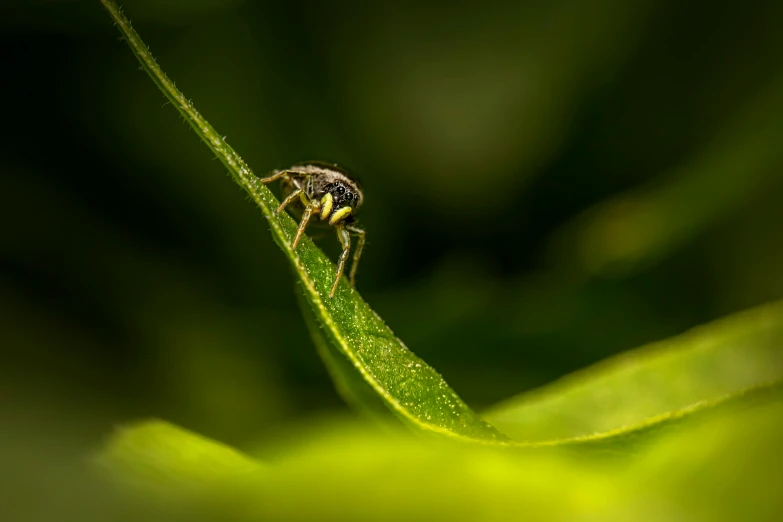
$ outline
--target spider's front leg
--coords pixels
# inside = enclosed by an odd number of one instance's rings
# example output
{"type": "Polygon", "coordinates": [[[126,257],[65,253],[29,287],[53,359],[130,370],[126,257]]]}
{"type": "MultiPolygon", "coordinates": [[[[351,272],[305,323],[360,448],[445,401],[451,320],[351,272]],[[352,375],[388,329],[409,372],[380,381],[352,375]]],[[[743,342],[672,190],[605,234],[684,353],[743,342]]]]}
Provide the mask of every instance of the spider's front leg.
{"type": "Polygon", "coordinates": [[[321,204],[316,200],[312,200],[306,207],[304,211],[296,234],[294,239],[292,243],[292,248],[295,250],[311,217],[314,212],[317,213],[321,204]]]}
{"type": "MultiPolygon", "coordinates": [[[[304,181],[300,186],[304,187],[308,187],[310,183],[310,175],[294,171],[287,170],[283,170],[277,172],[270,176],[264,178],[260,178],[260,181],[265,184],[271,183],[280,179],[289,178],[298,178],[304,181]]],[[[278,214],[284,210],[289,204],[305,194],[305,188],[297,188],[282,201],[273,214],[278,214]]]]}
{"type": "Polygon", "coordinates": [[[285,198],[277,208],[274,213],[277,215],[289,204],[298,198],[303,194],[303,189],[297,189],[292,192],[289,196],[285,198]]]}
{"type": "Polygon", "coordinates": [[[259,178],[260,181],[265,184],[268,184],[288,175],[293,174],[297,174],[293,172],[288,170],[282,170],[277,172],[270,176],[263,178],[259,178]]]}
{"type": "Polygon", "coordinates": [[[298,178],[303,181],[297,186],[305,188],[297,188],[290,193],[280,204],[273,213],[276,215],[283,211],[289,204],[300,198],[305,205],[305,209],[294,239],[291,246],[295,250],[313,213],[318,213],[321,204],[317,200],[309,201],[306,188],[310,186],[311,178],[310,174],[287,170],[282,170],[260,180],[263,184],[268,184],[280,179],[298,178]]]}
{"type": "Polygon", "coordinates": [[[355,277],[360,257],[365,243],[366,235],[365,230],[364,230],[353,225],[347,225],[346,228],[349,232],[357,236],[358,242],[354,254],[351,268],[349,276],[349,279],[351,286],[355,287],[355,277]]]}
{"type": "Polygon", "coordinates": [[[344,271],[345,264],[350,252],[351,243],[350,234],[346,227],[339,223],[336,227],[337,234],[343,249],[339,258],[335,279],[329,295],[330,299],[334,297],[337,287],[344,271]]]}

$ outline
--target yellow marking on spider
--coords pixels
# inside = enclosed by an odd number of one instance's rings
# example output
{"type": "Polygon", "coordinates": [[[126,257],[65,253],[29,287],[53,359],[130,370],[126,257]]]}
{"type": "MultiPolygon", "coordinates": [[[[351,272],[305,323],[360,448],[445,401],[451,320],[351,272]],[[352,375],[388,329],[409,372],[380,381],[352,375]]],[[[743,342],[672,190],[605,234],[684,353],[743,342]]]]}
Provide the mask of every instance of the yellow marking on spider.
{"type": "Polygon", "coordinates": [[[333,208],[333,197],[331,193],[326,193],[321,200],[321,215],[320,219],[324,220],[328,217],[331,212],[333,208]]]}
{"type": "Polygon", "coordinates": [[[329,220],[329,224],[332,225],[351,214],[353,209],[349,206],[347,206],[339,209],[334,212],[329,220]]]}

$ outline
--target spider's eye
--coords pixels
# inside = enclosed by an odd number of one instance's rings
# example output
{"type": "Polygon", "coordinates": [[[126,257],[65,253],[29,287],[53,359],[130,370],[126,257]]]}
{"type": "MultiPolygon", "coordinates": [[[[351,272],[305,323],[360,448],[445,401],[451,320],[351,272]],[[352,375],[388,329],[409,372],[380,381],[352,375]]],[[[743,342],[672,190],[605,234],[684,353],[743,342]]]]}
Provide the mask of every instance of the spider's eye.
{"type": "Polygon", "coordinates": [[[345,192],[345,188],[343,186],[339,186],[336,188],[336,192],[341,195],[345,192]]]}

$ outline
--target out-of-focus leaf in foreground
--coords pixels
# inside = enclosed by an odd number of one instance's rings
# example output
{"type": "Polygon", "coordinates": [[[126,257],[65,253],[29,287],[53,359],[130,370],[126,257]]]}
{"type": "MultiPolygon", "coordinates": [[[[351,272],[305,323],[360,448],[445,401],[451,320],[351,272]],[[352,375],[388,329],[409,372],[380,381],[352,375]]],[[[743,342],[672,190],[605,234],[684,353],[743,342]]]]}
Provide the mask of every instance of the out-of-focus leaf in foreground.
{"type": "Polygon", "coordinates": [[[484,417],[516,440],[536,442],[573,441],[621,437],[734,400],[752,399],[767,389],[778,387],[783,380],[783,301],[740,313],[693,330],[677,337],[627,352],[597,365],[568,376],[552,384],[504,402],[488,411],[484,417]]]}
{"type": "Polygon", "coordinates": [[[112,477],[121,481],[124,487],[144,495],[151,494],[171,500],[177,497],[187,497],[197,492],[209,492],[215,485],[236,480],[244,480],[261,472],[265,466],[230,447],[159,420],[150,420],[120,428],[115,435],[112,448],[99,457],[96,462],[99,466],[112,470],[122,469],[122,473],[112,477]]]}
{"type": "Polygon", "coordinates": [[[327,298],[335,272],[334,264],[306,237],[295,251],[290,246],[296,230],[296,223],[286,214],[274,215],[273,211],[279,203],[268,188],[256,177],[242,159],[212,127],[164,73],[128,20],[113,0],[101,0],[143,67],[196,133],[224,164],[236,181],[262,210],[270,225],[273,238],[291,262],[302,287],[305,299],[330,346],[341,354],[387,407],[407,423],[426,431],[438,433],[452,438],[485,441],[504,440],[503,435],[483,420],[464,403],[436,371],[416,356],[397,338],[381,319],[344,280],[339,287],[334,299],[327,298]]]}
{"type": "MultiPolygon", "coordinates": [[[[177,502],[172,505],[208,520],[514,520],[551,521],[568,520],[638,520],[642,512],[646,521],[694,520],[773,520],[783,505],[779,491],[783,470],[779,448],[783,438],[783,406],[778,395],[774,400],[764,401],[751,408],[723,410],[720,414],[685,421],[682,428],[655,440],[631,461],[585,459],[556,449],[500,452],[488,446],[457,444],[399,434],[370,432],[343,425],[327,433],[312,433],[307,440],[261,472],[246,473],[245,461],[228,460],[208,488],[192,489],[188,498],[176,485],[208,472],[179,452],[165,451],[163,456],[149,445],[170,449],[193,437],[170,426],[164,430],[142,424],[118,433],[100,459],[121,481],[133,477],[134,487],[139,481],[138,469],[166,467],[182,475],[183,481],[149,481],[154,505],[172,494],[177,502]],[[138,445],[136,432],[147,433],[145,445],[138,445]],[[234,465],[234,475],[225,473],[234,465]]],[[[220,458],[222,447],[204,443],[204,451],[214,450],[213,458],[220,458]]]]}

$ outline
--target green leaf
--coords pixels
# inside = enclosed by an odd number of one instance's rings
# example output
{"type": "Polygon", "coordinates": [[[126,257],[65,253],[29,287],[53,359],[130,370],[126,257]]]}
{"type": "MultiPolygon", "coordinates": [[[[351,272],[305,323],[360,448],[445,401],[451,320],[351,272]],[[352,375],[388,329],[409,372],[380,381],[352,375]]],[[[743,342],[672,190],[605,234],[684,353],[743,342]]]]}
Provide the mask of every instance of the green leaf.
{"type": "Polygon", "coordinates": [[[504,436],[483,420],[462,401],[437,372],[408,350],[377,315],[345,281],[341,282],[334,299],[327,298],[335,272],[334,264],[306,237],[295,251],[290,247],[297,225],[287,214],[273,215],[278,201],[241,158],[210,125],[164,73],[128,20],[112,0],[101,0],[141,64],[159,88],[178,110],[196,133],[226,167],[234,179],[261,209],[269,223],[273,238],[291,262],[313,316],[329,347],[341,355],[389,409],[406,422],[423,430],[459,439],[487,441],[504,440],[504,436]]]}
{"type": "MultiPolygon", "coordinates": [[[[629,353],[616,360],[579,373],[533,394],[526,394],[488,412],[490,421],[522,443],[544,444],[624,437],[714,406],[782,378],[780,357],[781,317],[779,304],[704,328],[682,337],[629,353]]],[[[297,225],[287,214],[273,215],[278,201],[234,151],[169,80],[113,1],[101,0],[146,71],[196,132],[228,169],[235,181],[249,193],[269,222],[272,236],[291,262],[301,285],[303,311],[318,349],[337,384],[338,390],[351,402],[376,413],[386,407],[409,425],[461,440],[508,443],[504,436],[465,405],[438,373],[407,349],[366,303],[343,281],[334,299],[327,298],[335,266],[307,237],[295,252],[289,247],[297,225]]]]}
{"type": "Polygon", "coordinates": [[[265,466],[230,447],[159,420],[147,420],[119,428],[104,451],[96,458],[96,463],[113,478],[129,490],[170,500],[180,497],[189,498],[199,491],[207,491],[213,496],[216,485],[237,479],[244,480],[263,472],[265,466]]]}
{"type": "MultiPolygon", "coordinates": [[[[209,472],[171,449],[190,442],[191,435],[169,426],[142,424],[116,436],[101,457],[121,479],[143,466],[163,469],[180,480],[155,483],[155,501],[173,497],[180,509],[201,514],[210,506],[208,520],[463,520],[500,521],[521,519],[534,521],[609,520],[637,520],[641,511],[646,521],[695,520],[775,520],[783,504],[778,488],[783,477],[779,448],[783,438],[783,403],[779,394],[774,400],[761,402],[754,408],[732,410],[687,423],[686,428],[657,439],[627,466],[604,460],[585,459],[562,451],[499,452],[485,446],[447,443],[437,440],[359,430],[354,425],[334,424],[330,430],[316,432],[260,472],[245,472],[243,465],[224,465],[207,488],[184,490],[175,486],[209,472]]],[[[212,452],[209,460],[221,457],[222,447],[199,438],[198,446],[212,452]]]]}
{"type": "Polygon", "coordinates": [[[393,424],[395,419],[383,400],[355,369],[351,363],[327,337],[321,328],[313,311],[309,305],[304,292],[300,290],[297,294],[298,302],[315,347],[335,385],[337,392],[347,403],[367,416],[386,424],[391,420],[393,424]]]}
{"type": "Polygon", "coordinates": [[[738,314],[695,329],[680,336],[630,351],[564,378],[549,385],[504,402],[486,412],[485,418],[516,440],[548,443],[587,442],[626,437],[637,432],[649,432],[652,428],[673,422],[690,415],[731,402],[751,400],[779,387],[783,377],[783,301],[738,314]]]}

